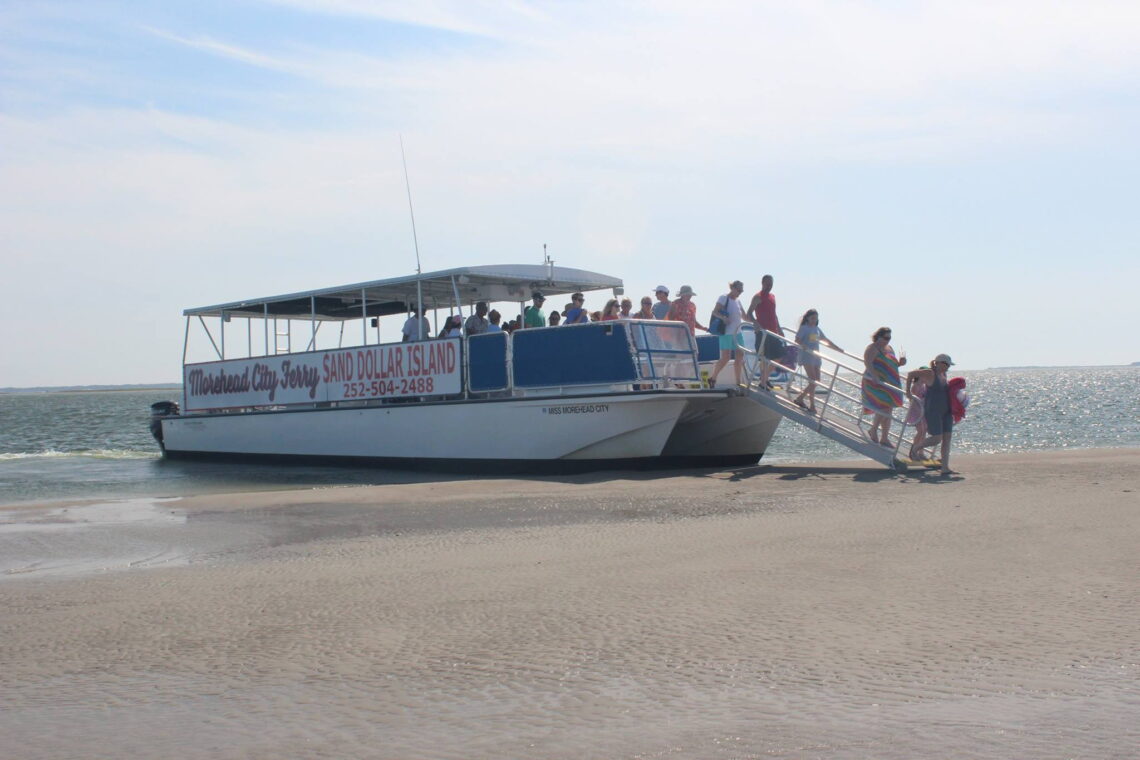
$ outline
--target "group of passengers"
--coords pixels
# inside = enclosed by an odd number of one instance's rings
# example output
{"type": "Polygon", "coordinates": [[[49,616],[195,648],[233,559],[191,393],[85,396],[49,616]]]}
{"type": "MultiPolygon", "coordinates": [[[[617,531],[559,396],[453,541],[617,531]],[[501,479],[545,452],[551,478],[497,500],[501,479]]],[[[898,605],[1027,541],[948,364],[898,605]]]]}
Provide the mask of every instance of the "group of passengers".
{"type": "MultiPolygon", "coordinates": [[[[812,415],[818,414],[814,399],[821,375],[821,344],[841,353],[842,349],[821,331],[817,309],[809,309],[802,317],[794,339],[788,341],[777,317],[772,275],[768,274],[746,308],[739,302],[745,286],[739,279],[729,284],[728,292],[717,299],[707,326],[698,321],[692,286],[682,285],[672,301],[668,286],[658,285],[652,298],[644,296],[636,313],[630,298],[610,298],[601,310],[586,311],[584,294],[576,291],[561,311],[544,312],[545,296],[540,290],[532,292],[532,302],[520,316],[501,325],[501,314],[481,301],[464,323],[459,315],[449,316],[437,337],[442,338],[532,328],[584,324],[624,319],[652,319],[684,322],[693,334],[699,329],[719,336],[719,357],[708,378],[709,387],[715,387],[719,375],[731,360],[736,386],[742,383],[744,355],[742,326],[746,322],[755,325],[755,352],[761,360],[758,388],[770,391],[775,388],[769,379],[774,368],[794,369],[798,360],[808,381],[792,402],[812,415]]],[[[945,374],[951,365],[949,356],[941,353],[928,365],[907,374],[905,391],[899,369],[906,364],[905,352],[897,356],[890,345],[891,329],[883,326],[874,332],[863,356],[865,370],[861,384],[863,413],[873,417],[865,434],[872,443],[892,447],[889,437],[892,411],[909,399],[913,402],[906,423],[916,425],[916,435],[910,453],[912,460],[921,457],[925,447],[941,444],[943,473],[948,473],[952,397],[945,374]]],[[[403,328],[403,341],[416,340],[429,335],[427,318],[415,309],[403,328]]]]}
{"type": "MultiPolygon", "coordinates": [[[[459,314],[448,316],[435,338],[460,337],[500,331],[512,332],[519,329],[583,324],[623,319],[658,319],[684,322],[694,334],[697,329],[704,330],[709,329],[696,319],[696,307],[692,300],[695,293],[690,285],[682,285],[676,299],[671,301],[669,287],[660,284],[655,290],[656,302],[647,296],[640,300],[641,309],[634,313],[632,301],[628,298],[610,298],[601,310],[587,311],[584,304],[585,298],[582,292],[575,292],[562,311],[554,310],[547,316],[544,310],[545,296],[540,290],[532,292],[532,304],[525,308],[522,315],[503,324],[501,314],[496,310],[489,310],[486,302],[476,303],[474,312],[464,322],[459,314]]],[[[412,315],[406,321],[402,330],[402,340],[406,342],[430,338],[432,333],[428,320],[416,306],[412,305],[412,315]]]]}
{"type": "MultiPolygon", "coordinates": [[[[950,444],[953,424],[965,415],[964,405],[957,392],[965,383],[960,377],[949,381],[946,374],[953,362],[947,354],[939,354],[926,366],[908,373],[904,391],[900,370],[906,363],[906,353],[896,354],[890,343],[892,329],[884,326],[875,331],[863,354],[864,372],[861,381],[862,412],[871,416],[870,426],[863,434],[874,444],[894,448],[889,436],[893,411],[909,399],[911,404],[906,423],[915,425],[916,431],[909,453],[911,460],[925,459],[924,449],[935,445],[941,448],[941,474],[949,475],[950,444]]],[[[802,317],[793,342],[787,341],[777,318],[772,275],[763,275],[762,286],[745,310],[738,301],[745,288],[740,280],[731,283],[727,294],[718,298],[711,317],[709,331],[720,336],[720,356],[710,375],[709,386],[715,386],[717,376],[732,356],[736,383],[741,384],[743,358],[741,328],[744,321],[755,324],[756,353],[762,356],[759,388],[769,391],[774,389],[769,379],[774,365],[793,370],[798,358],[808,382],[793,402],[812,415],[816,415],[815,392],[820,379],[822,360],[819,351],[822,343],[841,353],[842,349],[825,335],[819,326],[819,312],[810,308],[802,317]]]]}
{"type": "Polygon", "coordinates": [[[693,332],[697,329],[708,329],[696,320],[696,308],[691,299],[695,294],[691,286],[682,285],[675,300],[669,300],[670,289],[660,284],[655,291],[656,303],[648,296],[641,298],[639,311],[633,312],[633,302],[629,297],[609,299],[601,310],[588,311],[585,306],[585,295],[580,292],[574,293],[561,311],[554,310],[547,316],[544,310],[546,297],[539,291],[532,292],[532,304],[525,308],[521,323],[521,328],[565,326],[625,319],[652,319],[680,321],[686,323],[693,332]]]}

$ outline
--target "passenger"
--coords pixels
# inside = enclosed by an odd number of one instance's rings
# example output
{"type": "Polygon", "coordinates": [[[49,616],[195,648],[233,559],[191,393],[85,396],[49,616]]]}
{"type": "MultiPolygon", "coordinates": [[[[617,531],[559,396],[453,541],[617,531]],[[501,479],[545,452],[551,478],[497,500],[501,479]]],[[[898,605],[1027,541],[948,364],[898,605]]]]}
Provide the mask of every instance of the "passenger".
{"type": "Polygon", "coordinates": [[[458,315],[452,315],[447,317],[437,337],[438,338],[462,337],[462,318],[458,315]]]}
{"type": "Polygon", "coordinates": [[[601,314],[600,321],[608,321],[615,320],[620,318],[620,306],[617,299],[610,299],[607,302],[601,314]]]}
{"type": "Polygon", "coordinates": [[[402,342],[425,340],[430,337],[430,326],[426,317],[422,316],[422,312],[414,304],[411,308],[412,315],[405,322],[402,329],[402,342]]]}
{"type": "Polygon", "coordinates": [[[502,332],[504,328],[500,325],[501,319],[501,314],[496,310],[491,310],[488,315],[489,323],[486,331],[491,333],[496,332],[502,332]]]}
{"type": "Polygon", "coordinates": [[[652,311],[654,319],[664,320],[671,306],[669,299],[669,289],[663,285],[658,285],[655,291],[657,302],[652,305],[652,311]]]}
{"type": "Polygon", "coordinates": [[[666,316],[667,320],[684,322],[689,328],[691,333],[695,334],[696,329],[707,331],[707,327],[696,321],[696,307],[692,300],[695,293],[690,285],[682,285],[678,292],[678,298],[672,302],[670,309],[666,316]]]}
{"type": "Polygon", "coordinates": [[[623,319],[628,319],[632,318],[631,309],[632,311],[632,302],[627,296],[621,300],[619,317],[623,319]]]}
{"type": "Polygon", "coordinates": [[[899,368],[906,363],[905,355],[897,357],[889,343],[892,334],[890,327],[880,327],[872,336],[872,341],[864,351],[865,371],[862,382],[862,394],[864,414],[873,414],[874,418],[867,434],[872,442],[890,447],[889,434],[892,410],[902,405],[904,398],[904,392],[901,387],[899,368]]]}
{"type": "Polygon", "coordinates": [[[523,317],[523,328],[543,327],[547,325],[546,316],[542,309],[545,298],[543,294],[539,291],[532,292],[532,301],[533,305],[526,307],[523,317]]]}
{"type": "Polygon", "coordinates": [[[560,324],[561,315],[559,311],[555,310],[550,313],[548,320],[548,325],[552,327],[557,326],[560,324]]]}
{"type": "Polygon", "coordinates": [[[589,314],[590,321],[595,322],[602,321],[602,311],[594,311],[589,314]]]}
{"type": "Polygon", "coordinates": [[[739,302],[739,296],[743,293],[744,287],[741,281],[737,280],[730,284],[730,293],[718,298],[712,314],[725,322],[724,333],[719,336],[720,357],[709,377],[709,387],[714,388],[720,372],[728,362],[730,354],[734,354],[733,362],[736,386],[740,386],[742,381],[743,359],[741,327],[744,321],[753,321],[744,311],[739,302]]]}
{"type": "Polygon", "coordinates": [[[747,310],[757,327],[755,349],[759,355],[762,341],[765,361],[761,361],[760,387],[771,390],[772,386],[769,379],[772,369],[771,361],[781,361],[785,352],[785,342],[769,335],[765,338],[762,329],[783,337],[784,335],[776,313],[776,299],[772,293],[773,275],[767,274],[762,277],[762,289],[754,295],[747,310]]]}
{"type": "MultiPolygon", "coordinates": [[[[930,367],[925,365],[907,374],[906,394],[911,403],[905,421],[907,425],[912,425],[915,429],[911,453],[915,452],[918,443],[924,440],[927,436],[927,428],[924,411],[924,399],[928,387],[925,380],[927,376],[921,373],[930,371],[930,367]]],[[[920,459],[925,459],[925,452],[919,449],[920,459]]],[[[910,457],[916,461],[915,457],[910,457]]]]}
{"type": "Polygon", "coordinates": [[[927,387],[924,400],[924,417],[930,436],[920,441],[916,440],[910,451],[910,459],[916,460],[922,449],[940,443],[941,455],[940,475],[948,476],[956,473],[950,469],[950,451],[953,423],[952,404],[950,394],[950,382],[947,378],[947,372],[953,364],[949,355],[940,353],[931,363],[931,369],[920,369],[908,374],[908,389],[913,381],[925,383],[927,387]]]}
{"type": "Polygon", "coordinates": [[[794,400],[795,404],[815,414],[817,411],[815,405],[815,388],[820,379],[822,360],[816,354],[819,350],[821,341],[837,351],[843,351],[828,338],[818,326],[818,311],[810,308],[803,316],[794,341],[803,349],[799,352],[799,359],[808,378],[808,384],[794,400]],[[804,403],[805,396],[809,403],[804,403]]]}
{"type": "Polygon", "coordinates": [[[581,324],[589,323],[589,318],[583,306],[584,302],[584,295],[580,292],[572,294],[572,303],[566,308],[564,325],[581,324]]]}
{"type": "Polygon", "coordinates": [[[634,317],[640,319],[653,319],[654,317],[652,310],[652,300],[648,297],[643,297],[641,300],[641,310],[635,314],[634,317]]]}
{"type": "Polygon", "coordinates": [[[465,324],[466,335],[471,336],[487,332],[490,323],[487,318],[488,306],[487,302],[479,301],[475,307],[475,313],[468,317],[465,324]]]}

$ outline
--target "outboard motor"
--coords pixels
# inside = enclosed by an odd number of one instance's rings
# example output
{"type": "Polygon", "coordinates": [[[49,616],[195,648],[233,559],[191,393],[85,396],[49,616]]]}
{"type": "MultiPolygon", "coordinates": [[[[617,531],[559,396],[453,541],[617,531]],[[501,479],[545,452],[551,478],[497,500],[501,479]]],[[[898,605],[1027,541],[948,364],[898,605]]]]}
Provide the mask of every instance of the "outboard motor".
{"type": "Polygon", "coordinates": [[[162,401],[151,404],[150,431],[164,453],[165,449],[163,438],[162,419],[166,417],[175,416],[180,415],[180,408],[178,403],[173,401],[162,401]]]}

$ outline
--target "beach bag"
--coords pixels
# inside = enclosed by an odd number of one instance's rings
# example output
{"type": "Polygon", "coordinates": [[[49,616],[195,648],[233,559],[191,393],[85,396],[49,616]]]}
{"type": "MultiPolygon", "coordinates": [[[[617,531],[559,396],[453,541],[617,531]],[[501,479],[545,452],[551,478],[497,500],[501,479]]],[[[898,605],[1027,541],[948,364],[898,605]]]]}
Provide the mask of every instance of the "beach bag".
{"type": "MultiPolygon", "coordinates": [[[[709,333],[716,335],[724,335],[726,330],[726,321],[717,315],[721,304],[719,298],[713,311],[709,321],[709,333]]],[[[727,312],[728,295],[725,296],[724,310],[727,312]]]]}
{"type": "Polygon", "coordinates": [[[793,370],[796,368],[798,361],[798,346],[790,344],[783,346],[783,363],[789,368],[793,370]]]}

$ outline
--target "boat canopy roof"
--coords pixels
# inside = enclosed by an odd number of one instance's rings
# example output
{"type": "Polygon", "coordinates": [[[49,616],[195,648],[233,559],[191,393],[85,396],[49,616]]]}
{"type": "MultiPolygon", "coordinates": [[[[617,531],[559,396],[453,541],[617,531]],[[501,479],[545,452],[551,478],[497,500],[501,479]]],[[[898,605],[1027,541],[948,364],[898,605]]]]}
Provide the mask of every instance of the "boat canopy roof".
{"type": "Polygon", "coordinates": [[[477,302],[528,301],[535,290],[541,291],[547,298],[564,294],[622,287],[622,279],[592,272],[550,265],[503,264],[452,269],[281,295],[188,309],[183,312],[186,316],[219,316],[287,318],[339,321],[403,313],[417,301],[417,282],[421,290],[426,310],[457,305],[477,302]]]}

